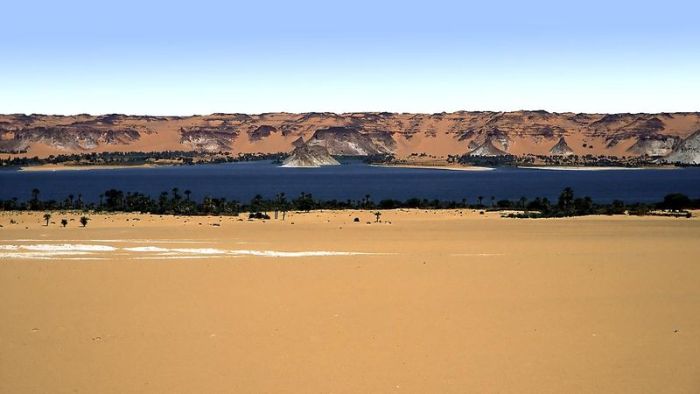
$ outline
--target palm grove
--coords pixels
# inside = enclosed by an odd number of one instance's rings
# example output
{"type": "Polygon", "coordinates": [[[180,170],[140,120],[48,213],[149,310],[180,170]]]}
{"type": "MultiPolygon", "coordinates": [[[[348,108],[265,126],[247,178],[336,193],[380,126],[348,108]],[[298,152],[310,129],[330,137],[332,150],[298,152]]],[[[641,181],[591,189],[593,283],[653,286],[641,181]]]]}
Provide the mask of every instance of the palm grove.
{"type": "MultiPolygon", "coordinates": [[[[383,199],[375,203],[369,194],[358,200],[322,200],[314,198],[310,193],[303,193],[291,199],[284,193],[278,193],[272,199],[257,195],[248,202],[206,196],[199,200],[192,198],[193,191],[176,188],[161,192],[156,198],[143,193],[110,189],[99,195],[96,202],[85,202],[81,193],[67,195],[63,200],[43,200],[39,189],[32,189],[30,199],[21,202],[16,198],[0,201],[0,209],[7,211],[45,211],[78,210],[86,212],[138,212],[156,214],[187,215],[226,215],[235,216],[248,212],[251,218],[270,218],[269,213],[274,213],[274,218],[284,219],[287,211],[307,211],[323,209],[348,209],[367,210],[404,208],[437,209],[459,209],[502,210],[519,211],[509,216],[531,218],[576,216],[596,214],[632,214],[643,215],[659,209],[687,214],[683,210],[700,208],[700,199],[692,199],[685,195],[676,193],[667,195],[663,200],[654,204],[635,203],[631,204],[616,200],[611,203],[596,203],[589,197],[577,197],[572,188],[566,187],[555,202],[545,197],[530,199],[523,197],[517,200],[478,197],[472,202],[465,198],[459,201],[411,198],[406,200],[383,199]]],[[[50,214],[46,219],[48,225],[50,214]]]]}

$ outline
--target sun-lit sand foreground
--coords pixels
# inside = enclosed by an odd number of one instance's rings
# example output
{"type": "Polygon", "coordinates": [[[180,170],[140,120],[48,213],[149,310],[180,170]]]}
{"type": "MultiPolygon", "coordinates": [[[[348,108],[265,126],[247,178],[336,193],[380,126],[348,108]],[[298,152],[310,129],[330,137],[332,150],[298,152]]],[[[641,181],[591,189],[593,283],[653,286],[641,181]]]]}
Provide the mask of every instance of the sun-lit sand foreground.
{"type": "Polygon", "coordinates": [[[467,211],[384,211],[379,224],[371,213],[342,211],[287,215],[286,221],[251,222],[244,218],[95,215],[85,229],[78,224],[79,214],[54,213],[47,228],[41,214],[0,213],[0,393],[84,392],[89,393],[163,392],[301,392],[348,393],[382,392],[639,393],[700,393],[700,220],[650,217],[591,217],[568,219],[518,220],[467,211]],[[72,219],[66,228],[59,227],[61,218],[72,219]]]}

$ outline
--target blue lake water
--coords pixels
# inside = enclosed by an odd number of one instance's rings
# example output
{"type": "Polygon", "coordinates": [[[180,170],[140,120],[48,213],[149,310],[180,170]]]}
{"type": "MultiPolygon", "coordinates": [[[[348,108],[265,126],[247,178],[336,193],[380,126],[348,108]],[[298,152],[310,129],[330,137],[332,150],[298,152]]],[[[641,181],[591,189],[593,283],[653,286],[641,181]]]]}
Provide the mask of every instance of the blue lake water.
{"type": "Polygon", "coordinates": [[[492,195],[499,199],[517,199],[524,195],[529,199],[539,196],[555,199],[564,187],[571,185],[577,196],[591,196],[595,201],[606,202],[618,199],[628,202],[657,202],[669,193],[678,192],[700,199],[700,168],[688,168],[668,170],[555,171],[511,168],[499,168],[492,171],[449,171],[443,170],[373,167],[354,160],[341,165],[314,169],[292,168],[281,168],[269,162],[251,162],[188,166],[78,171],[36,172],[21,172],[14,170],[0,170],[0,199],[18,198],[24,200],[29,198],[34,187],[41,190],[40,199],[63,199],[70,194],[82,194],[85,201],[97,201],[99,194],[110,188],[148,193],[155,196],[176,186],[182,191],[189,189],[196,200],[208,196],[247,201],[257,194],[272,198],[276,193],[284,192],[290,197],[296,197],[300,192],[312,193],[315,198],[345,200],[360,199],[369,194],[374,201],[389,198],[404,200],[413,197],[432,199],[476,201],[477,196],[484,196],[487,201],[492,195]]]}

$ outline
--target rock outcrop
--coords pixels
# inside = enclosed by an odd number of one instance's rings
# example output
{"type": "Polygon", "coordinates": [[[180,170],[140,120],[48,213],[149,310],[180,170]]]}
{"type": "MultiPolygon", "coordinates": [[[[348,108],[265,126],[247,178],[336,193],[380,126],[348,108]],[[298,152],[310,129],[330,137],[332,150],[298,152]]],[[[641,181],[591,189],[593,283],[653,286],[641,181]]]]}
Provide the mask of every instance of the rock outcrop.
{"type": "Polygon", "coordinates": [[[275,127],[267,125],[262,125],[248,131],[248,134],[250,141],[259,141],[269,137],[272,133],[276,133],[278,131],[275,127]]]}
{"type": "Polygon", "coordinates": [[[630,154],[638,156],[661,157],[666,156],[672,153],[674,148],[678,144],[678,139],[672,136],[656,135],[651,135],[649,136],[641,137],[629,148],[627,150],[630,154]]]}
{"type": "Polygon", "coordinates": [[[700,128],[700,113],[616,114],[551,113],[546,111],[480,112],[461,111],[452,113],[421,114],[377,112],[340,114],[320,112],[296,114],[291,113],[239,114],[214,114],[202,116],[170,117],[111,115],[94,116],[82,114],[69,116],[47,115],[0,115],[0,153],[20,152],[18,156],[45,156],[59,154],[113,151],[120,152],[166,150],[178,151],[189,150],[208,152],[257,153],[289,152],[306,140],[308,144],[326,147],[330,154],[360,156],[383,154],[406,157],[412,154],[424,154],[437,156],[462,155],[483,145],[488,141],[497,149],[512,155],[554,155],[551,149],[562,136],[566,136],[567,145],[581,155],[630,156],[664,156],[676,151],[680,142],[700,128]]]}
{"type": "Polygon", "coordinates": [[[487,140],[469,153],[470,157],[471,156],[491,157],[508,155],[508,153],[496,147],[491,140],[492,139],[487,139],[487,140]]]}
{"type": "Polygon", "coordinates": [[[331,127],[317,130],[307,142],[308,145],[324,146],[330,154],[334,155],[355,156],[364,156],[378,154],[385,154],[393,152],[396,144],[390,134],[382,132],[375,132],[363,133],[356,129],[347,127],[331,127]]]}
{"type": "Polygon", "coordinates": [[[305,145],[296,147],[292,153],[282,164],[283,167],[316,167],[332,165],[339,165],[340,163],[334,158],[333,158],[325,147],[318,145],[305,145]]]}
{"type": "Polygon", "coordinates": [[[88,125],[68,126],[34,127],[8,133],[12,138],[0,138],[0,151],[10,152],[27,150],[34,144],[41,144],[53,146],[61,150],[81,152],[92,150],[100,146],[127,145],[140,139],[141,134],[137,129],[129,127],[117,127],[105,128],[88,125]]]}
{"type": "Polygon", "coordinates": [[[230,151],[232,147],[233,142],[238,135],[238,131],[232,127],[224,126],[218,127],[189,127],[181,129],[181,137],[180,142],[185,145],[196,151],[211,152],[217,152],[230,151]]]}
{"type": "Polygon", "coordinates": [[[549,151],[550,154],[558,156],[566,156],[573,155],[574,151],[570,148],[566,141],[564,137],[562,136],[559,140],[549,151]]]}
{"type": "Polygon", "coordinates": [[[692,164],[700,164],[700,130],[698,130],[680,143],[668,157],[663,160],[669,163],[692,164]]]}

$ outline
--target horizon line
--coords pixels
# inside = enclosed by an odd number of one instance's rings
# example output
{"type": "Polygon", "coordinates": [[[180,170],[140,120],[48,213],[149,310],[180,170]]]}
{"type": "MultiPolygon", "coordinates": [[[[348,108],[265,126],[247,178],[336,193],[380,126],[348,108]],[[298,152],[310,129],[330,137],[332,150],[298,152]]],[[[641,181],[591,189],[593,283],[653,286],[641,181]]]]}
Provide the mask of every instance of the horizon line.
{"type": "Polygon", "coordinates": [[[494,110],[464,110],[429,112],[391,111],[346,111],[342,112],[332,111],[298,111],[300,112],[286,111],[252,112],[221,112],[181,114],[130,113],[118,112],[90,113],[85,112],[79,113],[38,113],[34,112],[30,113],[22,112],[0,113],[0,116],[46,116],[65,117],[88,116],[95,117],[119,115],[117,116],[138,117],[152,116],[159,117],[175,117],[180,118],[231,115],[261,116],[279,114],[297,115],[320,114],[343,115],[366,114],[418,115],[444,115],[466,113],[517,113],[521,112],[526,113],[544,113],[557,115],[566,114],[581,115],[647,115],[666,114],[670,115],[693,114],[700,114],[700,109],[695,111],[670,111],[648,112],[587,112],[565,111],[551,111],[543,109],[494,110]]]}

